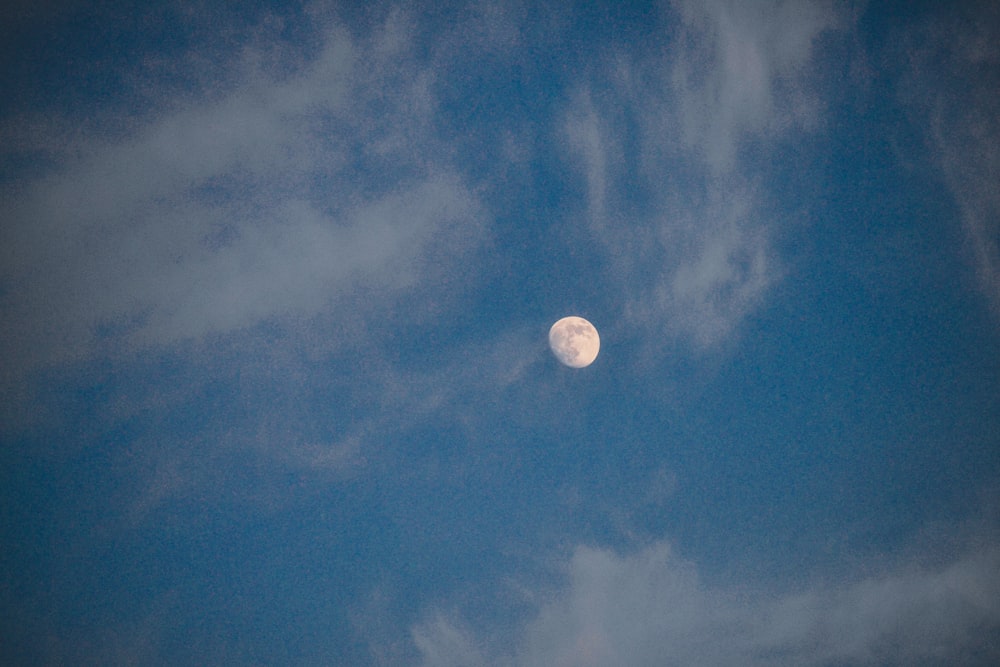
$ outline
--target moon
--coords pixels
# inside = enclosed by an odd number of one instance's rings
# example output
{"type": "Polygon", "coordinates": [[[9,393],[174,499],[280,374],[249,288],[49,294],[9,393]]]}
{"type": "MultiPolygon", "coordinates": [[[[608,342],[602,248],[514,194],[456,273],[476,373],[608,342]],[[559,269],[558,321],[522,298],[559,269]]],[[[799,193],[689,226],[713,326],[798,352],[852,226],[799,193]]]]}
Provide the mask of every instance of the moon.
{"type": "Polygon", "coordinates": [[[552,351],[559,361],[565,365],[574,368],[582,368],[590,365],[598,355],[600,344],[599,334],[594,326],[584,318],[576,316],[568,316],[557,321],[551,328],[549,332],[549,344],[552,351]]]}

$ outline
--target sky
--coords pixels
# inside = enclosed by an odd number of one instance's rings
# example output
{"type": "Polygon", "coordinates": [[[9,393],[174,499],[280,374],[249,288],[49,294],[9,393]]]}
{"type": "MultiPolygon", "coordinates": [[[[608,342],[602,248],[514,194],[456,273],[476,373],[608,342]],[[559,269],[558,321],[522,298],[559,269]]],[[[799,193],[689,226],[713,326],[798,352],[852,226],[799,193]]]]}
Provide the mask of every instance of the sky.
{"type": "Polygon", "coordinates": [[[996,3],[766,1],[326,3],[104,2],[5,3],[0,19],[0,658],[8,665],[409,665],[413,666],[810,665],[994,665],[1000,663],[1000,103],[1000,13],[996,3]],[[601,332],[601,355],[584,369],[562,366],[547,347],[548,327],[569,314],[585,317],[601,332]]]}

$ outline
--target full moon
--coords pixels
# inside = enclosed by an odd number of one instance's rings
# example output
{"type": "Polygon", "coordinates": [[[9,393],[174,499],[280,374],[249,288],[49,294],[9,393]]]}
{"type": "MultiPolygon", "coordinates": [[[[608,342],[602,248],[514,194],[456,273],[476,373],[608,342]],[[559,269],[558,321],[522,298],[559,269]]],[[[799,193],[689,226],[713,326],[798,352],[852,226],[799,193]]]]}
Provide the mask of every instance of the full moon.
{"type": "Polygon", "coordinates": [[[572,368],[582,368],[591,364],[597,357],[600,346],[600,339],[596,328],[586,319],[576,316],[569,316],[558,320],[551,328],[549,332],[549,342],[551,350],[561,363],[572,368]]]}

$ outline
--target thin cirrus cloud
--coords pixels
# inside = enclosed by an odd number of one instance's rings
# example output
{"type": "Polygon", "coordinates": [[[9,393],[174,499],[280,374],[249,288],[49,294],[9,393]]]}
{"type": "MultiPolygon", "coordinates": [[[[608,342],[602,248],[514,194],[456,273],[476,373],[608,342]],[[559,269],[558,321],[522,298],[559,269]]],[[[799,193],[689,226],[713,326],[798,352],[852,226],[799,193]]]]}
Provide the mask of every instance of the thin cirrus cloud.
{"type": "Polygon", "coordinates": [[[680,45],[670,71],[670,83],[679,97],[674,121],[679,120],[683,142],[702,158],[714,173],[723,173],[736,167],[740,145],[747,137],[774,135],[810,126],[816,120],[818,99],[807,87],[802,74],[810,64],[817,39],[826,31],[843,26],[843,18],[838,15],[832,3],[820,2],[784,3],[735,3],[719,0],[714,2],[679,2],[677,7],[685,26],[678,37],[680,45]]]}
{"type": "Polygon", "coordinates": [[[774,5],[717,2],[709,3],[677,3],[674,7],[681,27],[671,36],[671,48],[638,58],[618,56],[581,87],[567,110],[562,131],[566,152],[582,176],[587,198],[586,214],[595,237],[603,244],[624,295],[626,314],[634,324],[646,324],[703,351],[731,339],[746,316],[762,303],[770,287],[782,277],[781,261],[773,248],[775,226],[767,221],[766,184],[748,176],[739,152],[749,142],[778,141],[814,127],[820,105],[819,94],[807,85],[804,74],[816,58],[816,43],[825,32],[842,27],[844,21],[827,2],[774,5]]]}
{"type": "Polygon", "coordinates": [[[566,582],[514,636],[499,640],[489,632],[480,637],[461,620],[439,613],[411,630],[425,665],[662,665],[879,664],[883,665],[932,664],[947,657],[950,664],[984,664],[1000,657],[1000,646],[981,640],[1000,629],[1000,552],[994,547],[972,547],[952,560],[934,567],[909,565],[835,587],[820,585],[777,596],[757,596],[744,590],[708,587],[700,580],[695,566],[676,557],[665,542],[625,555],[588,547],[578,547],[565,564],[566,582]]]}
{"type": "Polygon", "coordinates": [[[902,99],[917,115],[920,122],[930,128],[929,146],[932,157],[957,205],[958,217],[967,241],[967,253],[985,297],[996,316],[1000,318],[1000,196],[996,184],[1000,178],[1000,149],[994,139],[1000,130],[1000,100],[995,92],[1000,84],[997,74],[1000,57],[1000,10],[992,3],[973,3],[964,9],[971,14],[940,19],[910,28],[899,41],[905,49],[908,66],[901,88],[902,99]]]}
{"type": "MultiPolygon", "coordinates": [[[[390,293],[413,285],[431,263],[426,257],[457,259],[480,242],[484,230],[478,202],[450,165],[426,157],[440,154],[430,124],[433,115],[432,74],[414,58],[404,23],[393,19],[361,40],[336,27],[322,32],[322,47],[299,58],[291,75],[286,62],[269,66],[266,52],[248,55],[248,48],[217,82],[200,82],[201,88],[224,91],[163,103],[161,114],[137,115],[115,126],[135,128],[122,136],[98,132],[73,141],[50,172],[8,188],[3,243],[3,339],[10,377],[58,362],[85,359],[112,345],[156,346],[252,326],[272,316],[309,315],[328,308],[357,285],[390,293]]],[[[34,149],[48,151],[60,141],[42,132],[34,149]]]]}
{"type": "MultiPolygon", "coordinates": [[[[225,488],[249,506],[280,505],[285,490],[275,487],[274,470],[291,471],[322,484],[364,467],[376,444],[401,427],[370,408],[390,401],[377,392],[394,388],[381,345],[391,326],[367,324],[390,311],[399,318],[442,310],[458,288],[441,278],[478,249],[489,234],[483,206],[449,159],[435,130],[434,68],[415,55],[414,24],[404,13],[390,12],[384,22],[358,36],[315,16],[313,48],[279,55],[253,43],[178,99],[149,82],[140,87],[163,111],[127,114],[110,124],[129,132],[66,133],[51,116],[35,122],[31,142],[17,145],[25,153],[48,153],[56,167],[6,187],[0,263],[0,341],[6,350],[2,369],[3,417],[16,431],[36,422],[71,423],[76,417],[56,398],[32,392],[50,369],[83,373],[86,385],[106,387],[104,403],[83,419],[97,431],[136,417],[172,425],[165,432],[141,436],[121,456],[132,473],[115,498],[125,525],[137,525],[170,502],[225,488]],[[233,383],[235,399],[215,406],[215,418],[185,431],[185,415],[199,412],[212,383],[233,383]],[[352,416],[318,416],[305,409],[316,396],[361,404],[352,416]],[[332,357],[351,370],[331,382],[310,363],[332,357]]],[[[85,438],[72,438],[63,449],[87,446],[85,438]]],[[[402,406],[420,416],[423,402],[402,406]]]]}

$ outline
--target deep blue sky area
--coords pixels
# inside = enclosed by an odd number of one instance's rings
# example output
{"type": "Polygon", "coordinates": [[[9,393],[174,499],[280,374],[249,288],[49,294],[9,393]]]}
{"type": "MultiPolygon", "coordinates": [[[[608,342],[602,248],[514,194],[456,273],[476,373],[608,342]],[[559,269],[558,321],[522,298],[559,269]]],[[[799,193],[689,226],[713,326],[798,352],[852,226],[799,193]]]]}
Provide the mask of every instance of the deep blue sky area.
{"type": "Polygon", "coordinates": [[[658,3],[264,3],[157,3],[145,8],[69,1],[0,9],[0,664],[8,665],[575,665],[994,665],[1000,663],[1000,85],[1000,13],[993,4],[677,1],[658,3]],[[585,368],[565,367],[549,347],[548,328],[568,314],[585,317],[600,331],[600,354],[585,368]]]}

